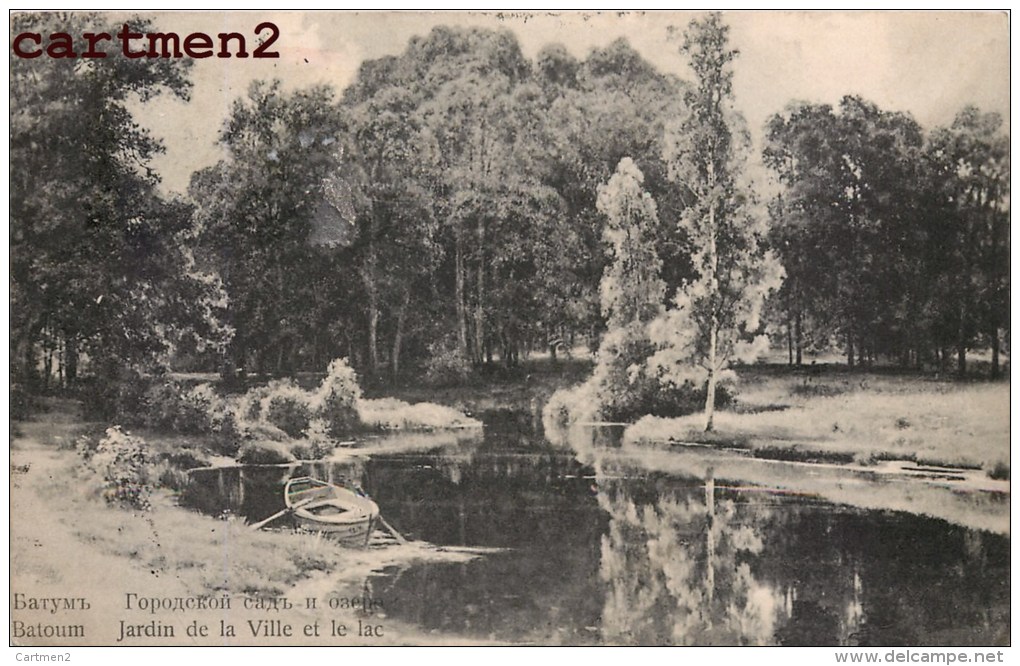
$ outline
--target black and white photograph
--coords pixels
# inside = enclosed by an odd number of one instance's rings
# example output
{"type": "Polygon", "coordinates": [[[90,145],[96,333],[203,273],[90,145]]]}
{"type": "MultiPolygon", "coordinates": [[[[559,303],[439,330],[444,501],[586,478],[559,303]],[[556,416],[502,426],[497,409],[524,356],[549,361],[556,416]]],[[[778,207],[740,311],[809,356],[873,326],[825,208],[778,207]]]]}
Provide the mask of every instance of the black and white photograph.
{"type": "Polygon", "coordinates": [[[608,11],[468,11],[9,11],[9,508],[10,646],[18,661],[59,660],[64,647],[666,646],[824,648],[812,663],[1003,662],[1011,644],[1010,431],[1010,15],[1008,11],[608,11]]]}

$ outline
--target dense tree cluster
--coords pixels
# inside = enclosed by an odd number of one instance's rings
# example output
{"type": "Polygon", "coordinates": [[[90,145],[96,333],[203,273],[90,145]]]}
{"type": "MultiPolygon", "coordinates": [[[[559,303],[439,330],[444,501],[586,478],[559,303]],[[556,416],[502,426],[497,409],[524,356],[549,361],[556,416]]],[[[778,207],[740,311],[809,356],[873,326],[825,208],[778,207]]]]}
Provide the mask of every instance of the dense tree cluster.
{"type": "MultiPolygon", "coordinates": [[[[79,374],[79,358],[88,358],[93,374],[115,375],[165,362],[171,350],[185,341],[193,348],[219,347],[229,334],[219,318],[227,301],[216,274],[200,270],[186,243],[192,227],[192,207],[186,202],[159,197],[148,161],[162,147],[132,119],[127,102],[165,93],[187,98],[190,87],[186,60],[130,59],[113,53],[102,61],[44,58],[11,60],[10,158],[11,330],[12,375],[17,384],[49,383],[53,378],[72,384],[79,374]]],[[[51,33],[57,24],[77,35],[102,25],[100,16],[23,13],[13,16],[11,30],[51,33]]],[[[141,29],[149,24],[134,22],[141,29]]]]}
{"type": "Polygon", "coordinates": [[[999,349],[1008,332],[1009,224],[1009,142],[998,116],[969,107],[960,112],[950,127],[925,132],[909,115],[885,111],[858,97],[847,96],[836,109],[828,105],[796,104],[769,120],[765,158],[785,186],[772,202],[773,241],[789,276],[779,302],[789,335],[791,362],[801,363],[803,349],[843,348],[848,366],[873,363],[882,356],[920,367],[929,360],[945,370],[955,350],[957,371],[965,374],[967,349],[992,348],[992,375],[999,373],[999,349]]]}
{"type": "MultiPolygon", "coordinates": [[[[11,66],[11,213],[12,365],[17,381],[56,377],[73,383],[82,357],[92,373],[110,376],[174,361],[182,368],[279,374],[321,369],[329,359],[344,355],[361,374],[383,381],[413,371],[444,377],[499,363],[513,368],[528,351],[586,338],[594,352],[636,321],[644,357],[659,351],[648,371],[680,382],[679,363],[701,366],[710,386],[761,325],[762,299],[787,276],[769,316],[787,331],[792,363],[807,349],[842,348],[851,366],[890,356],[918,364],[954,353],[963,372],[968,348],[991,347],[995,362],[1008,335],[1009,151],[998,117],[966,108],[951,126],[926,132],[910,117],[849,96],[838,106],[795,104],[768,122],[764,158],[783,185],[762,216],[755,190],[742,178],[750,147],[748,130],[731,107],[732,52],[719,16],[711,16],[689,33],[681,49],[695,69],[692,84],[658,72],[623,40],[593,50],[581,60],[554,44],[529,60],[510,32],[442,27],[411,41],[402,54],[364,62],[353,84],[340,93],[327,87],[288,92],[275,82],[256,82],[235,105],[220,132],[223,160],[194,174],[187,200],[161,197],[148,161],[161,147],[129,114],[128,99],[189,94],[188,61],[170,59],[14,60],[11,66]]],[[[78,33],[101,25],[101,16],[20,14],[11,30],[45,32],[54,20],[78,33]]]]}
{"type": "MultiPolygon", "coordinates": [[[[221,137],[228,159],[195,175],[192,187],[200,228],[198,252],[221,270],[232,300],[230,324],[236,329],[231,366],[278,373],[319,367],[321,359],[343,352],[368,377],[396,376],[408,365],[439,372],[441,365],[464,368],[498,362],[512,368],[529,349],[546,347],[548,340],[580,333],[596,340],[602,329],[597,290],[605,261],[602,246],[603,217],[596,208],[597,190],[624,156],[632,157],[649,175],[649,189],[671,203],[661,145],[664,123],[680,102],[682,82],[658,73],[621,41],[578,61],[560,47],[545,48],[534,63],[525,58],[510,32],[437,28],[429,36],[412,40],[403,55],[364,62],[355,81],[334,104],[325,91],[284,94],[278,86],[256,85],[236,107],[221,137]]],[[[650,231],[669,264],[674,288],[685,275],[686,247],[668,218],[650,231]]]]}

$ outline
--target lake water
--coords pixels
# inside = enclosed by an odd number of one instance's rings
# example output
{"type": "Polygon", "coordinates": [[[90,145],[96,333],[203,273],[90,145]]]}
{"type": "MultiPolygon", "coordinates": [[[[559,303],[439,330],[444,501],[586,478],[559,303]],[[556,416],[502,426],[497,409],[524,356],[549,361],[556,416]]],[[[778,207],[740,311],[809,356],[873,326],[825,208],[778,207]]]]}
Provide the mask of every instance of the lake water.
{"type": "Polygon", "coordinates": [[[384,599],[388,616],[438,636],[538,644],[853,645],[1004,645],[1009,643],[1009,537],[906,513],[858,509],[731,479],[661,473],[614,458],[612,433],[595,435],[594,451],[604,446],[607,456],[579,455],[545,441],[532,419],[505,413],[487,414],[484,434],[423,440],[408,446],[397,437],[383,442],[386,451],[355,462],[319,463],[293,468],[230,469],[196,476],[189,502],[207,512],[235,511],[254,522],[282,508],[281,485],[293,473],[358,483],[376,500],[388,521],[406,536],[440,545],[507,549],[466,562],[413,564],[381,570],[365,581],[373,596],[384,599]]]}

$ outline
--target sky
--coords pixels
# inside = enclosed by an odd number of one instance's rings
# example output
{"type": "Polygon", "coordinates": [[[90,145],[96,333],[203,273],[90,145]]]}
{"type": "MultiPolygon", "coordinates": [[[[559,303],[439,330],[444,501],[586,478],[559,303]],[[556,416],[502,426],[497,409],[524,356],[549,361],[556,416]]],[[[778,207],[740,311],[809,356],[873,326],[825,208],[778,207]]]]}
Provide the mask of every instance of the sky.
{"type": "MultiPolygon", "coordinates": [[[[736,102],[757,139],[767,118],[795,100],[836,104],[843,95],[858,94],[888,110],[910,112],[925,128],[949,123],[966,103],[1001,113],[1009,127],[1009,24],[1005,12],[865,11],[856,12],[800,11],[724,11],[725,20],[731,27],[731,45],[740,51],[733,80],[736,102]]],[[[326,82],[340,91],[353,81],[361,61],[403,52],[409,39],[441,24],[511,29],[517,36],[525,55],[532,58],[547,44],[559,42],[579,58],[622,37],[658,69],[689,78],[689,70],[667,32],[667,26],[685,27],[694,14],[682,12],[619,13],[615,12],[501,13],[461,12],[368,12],[290,13],[257,11],[249,12],[174,12],[154,15],[159,30],[180,32],[240,32],[251,35],[261,21],[272,21],[280,27],[279,59],[196,59],[192,72],[194,87],[189,103],[160,98],[134,109],[140,122],[165,142],[167,151],[154,162],[166,191],[185,191],[191,172],[214,163],[222,155],[214,142],[233,100],[244,93],[252,79],[280,78],[288,90],[326,82]]]]}

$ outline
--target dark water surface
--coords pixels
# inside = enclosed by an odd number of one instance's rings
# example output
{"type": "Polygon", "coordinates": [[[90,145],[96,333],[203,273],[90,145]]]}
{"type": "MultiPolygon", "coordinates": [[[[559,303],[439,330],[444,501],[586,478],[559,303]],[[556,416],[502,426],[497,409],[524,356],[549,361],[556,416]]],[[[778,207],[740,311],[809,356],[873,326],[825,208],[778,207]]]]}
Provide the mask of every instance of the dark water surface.
{"type": "Polygon", "coordinates": [[[586,467],[569,452],[545,442],[528,420],[503,413],[488,415],[484,436],[428,450],[373,455],[362,461],[286,468],[251,469],[216,472],[197,478],[190,502],[211,513],[228,508],[257,521],[282,507],[281,484],[293,473],[358,483],[377,501],[384,516],[404,535],[442,545],[508,548],[465,563],[423,563],[381,572],[366,582],[374,596],[384,599],[388,616],[440,635],[542,644],[857,645],[1003,645],[1009,642],[1009,538],[905,513],[861,510],[727,480],[663,474],[610,462],[586,467]]]}

